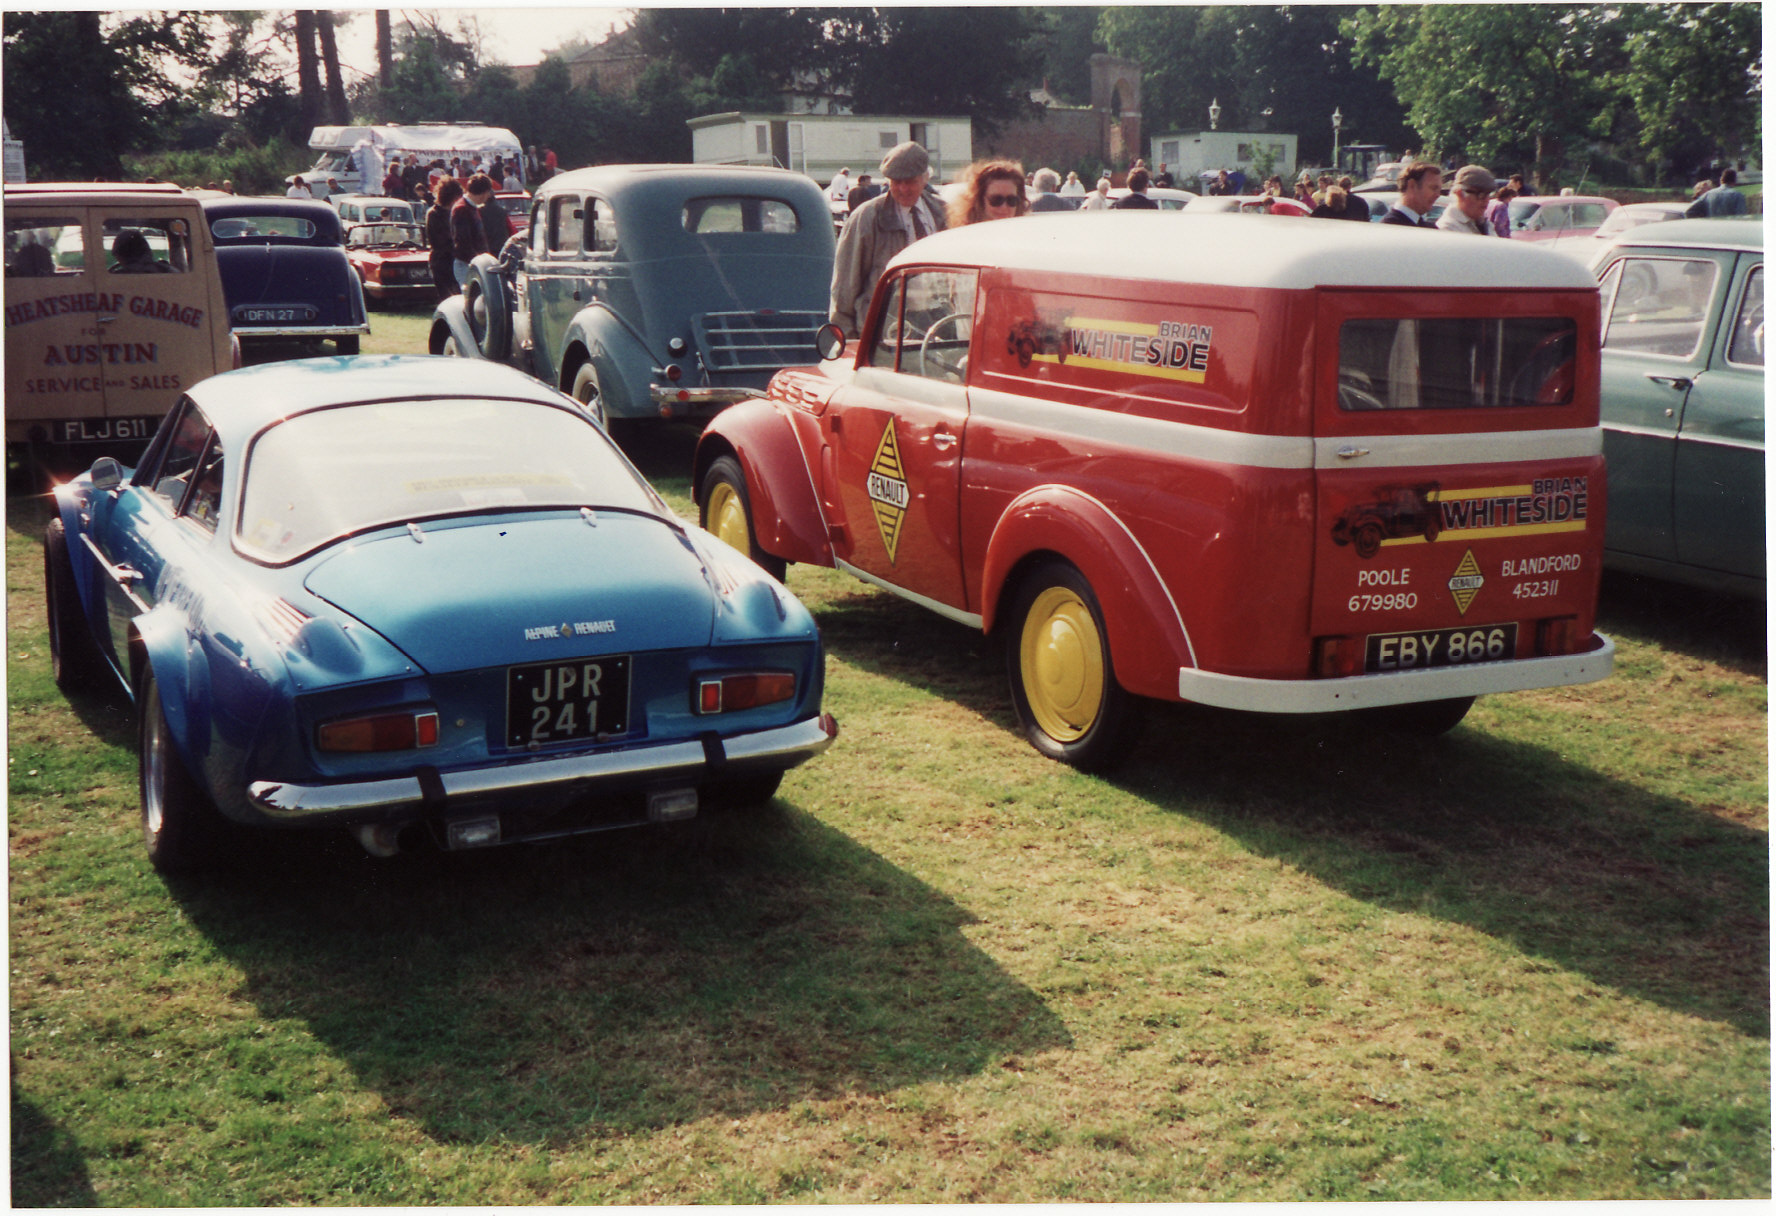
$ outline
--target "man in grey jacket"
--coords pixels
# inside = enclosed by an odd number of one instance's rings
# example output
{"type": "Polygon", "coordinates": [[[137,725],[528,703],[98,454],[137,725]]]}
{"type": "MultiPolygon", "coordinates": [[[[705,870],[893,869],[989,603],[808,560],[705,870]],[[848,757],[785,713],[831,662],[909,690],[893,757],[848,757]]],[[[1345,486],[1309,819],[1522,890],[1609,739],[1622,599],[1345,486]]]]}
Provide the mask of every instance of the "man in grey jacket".
{"type": "Polygon", "coordinates": [[[910,243],[945,227],[943,208],[931,205],[924,191],[930,176],[928,151],[910,140],[887,152],[879,168],[888,185],[885,191],[849,213],[838,240],[831,296],[831,321],[849,336],[858,336],[875,287],[890,260],[910,243]]]}
{"type": "Polygon", "coordinates": [[[1443,231],[1474,235],[1492,235],[1491,225],[1484,215],[1492,192],[1496,187],[1496,182],[1489,170],[1479,165],[1468,165],[1457,171],[1452,184],[1450,203],[1436,222],[1436,227],[1443,231]]]}

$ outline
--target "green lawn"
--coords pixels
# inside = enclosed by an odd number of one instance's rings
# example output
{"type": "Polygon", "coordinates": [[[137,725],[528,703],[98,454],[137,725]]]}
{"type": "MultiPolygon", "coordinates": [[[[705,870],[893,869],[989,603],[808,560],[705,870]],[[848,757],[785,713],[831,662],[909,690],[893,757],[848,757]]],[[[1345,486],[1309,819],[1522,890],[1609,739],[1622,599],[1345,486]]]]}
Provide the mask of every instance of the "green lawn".
{"type": "MultiPolygon", "coordinates": [[[[792,566],[787,582],[815,611],[830,650],[828,704],[843,729],[829,753],[789,776],[769,810],[680,830],[587,837],[554,845],[373,861],[345,837],[291,835],[249,842],[224,874],[170,882],[147,867],[138,833],[132,718],[121,696],[67,700],[48,677],[41,585],[41,506],[13,500],[7,540],[13,1203],[37,1206],[1248,1200],[1750,1198],[1771,1194],[1766,684],[1763,608],[1624,579],[1606,582],[1603,625],[1620,643],[1617,675],[1598,685],[1483,699],[1461,729],[1434,743],[1374,737],[1344,722],[1290,722],[1154,704],[1132,763],[1102,779],[1043,762],[1015,733],[998,652],[975,633],[831,572],[792,566]]],[[[632,455],[685,513],[693,433],[669,427],[636,442],[632,455]]],[[[424,338],[419,313],[374,315],[371,350],[424,338]]]]}

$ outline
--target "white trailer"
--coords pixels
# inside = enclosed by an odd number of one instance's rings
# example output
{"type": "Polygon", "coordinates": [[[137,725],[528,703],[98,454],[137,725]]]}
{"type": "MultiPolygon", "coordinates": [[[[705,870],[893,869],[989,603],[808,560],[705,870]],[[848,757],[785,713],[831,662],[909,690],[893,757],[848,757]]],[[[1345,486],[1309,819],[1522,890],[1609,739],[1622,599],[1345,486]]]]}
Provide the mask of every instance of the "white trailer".
{"type": "Polygon", "coordinates": [[[775,166],[806,174],[825,187],[842,168],[850,168],[852,181],[865,172],[876,178],[883,153],[908,140],[919,142],[931,154],[933,182],[943,182],[973,160],[971,121],[965,117],[924,117],[848,115],[796,115],[726,112],[690,119],[694,163],[775,166]]]}
{"type": "Polygon", "coordinates": [[[1250,180],[1263,162],[1269,161],[1269,172],[1291,178],[1296,168],[1298,138],[1295,134],[1209,130],[1204,131],[1164,133],[1151,137],[1148,162],[1155,172],[1162,163],[1168,167],[1181,188],[1197,188],[1185,179],[1199,179],[1202,173],[1239,170],[1250,180]]]}
{"type": "Polygon", "coordinates": [[[415,156],[425,163],[456,158],[473,162],[488,161],[497,156],[509,160],[522,157],[523,150],[515,134],[507,129],[469,123],[451,124],[429,122],[409,125],[395,124],[368,126],[326,126],[314,128],[308,145],[317,153],[317,161],[310,171],[296,175],[307,183],[316,199],[329,196],[329,178],[338,184],[340,194],[380,193],[381,181],[364,183],[353,153],[361,141],[368,140],[382,166],[398,155],[405,166],[415,156]]]}

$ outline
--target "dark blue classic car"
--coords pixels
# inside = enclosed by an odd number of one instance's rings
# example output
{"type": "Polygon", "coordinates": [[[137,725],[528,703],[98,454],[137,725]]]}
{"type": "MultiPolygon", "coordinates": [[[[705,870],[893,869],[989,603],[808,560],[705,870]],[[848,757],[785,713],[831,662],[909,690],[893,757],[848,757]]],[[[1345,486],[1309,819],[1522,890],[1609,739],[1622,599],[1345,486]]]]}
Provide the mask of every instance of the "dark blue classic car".
{"type": "Polygon", "coordinates": [[[733,401],[762,392],[777,369],[818,362],[813,335],[827,318],[835,244],[826,197],[807,176],[778,169],[718,166],[618,165],[570,171],[548,179],[531,200],[529,233],[508,243],[502,256],[478,256],[462,293],[437,306],[428,349],[437,354],[474,355],[509,363],[567,391],[606,420],[708,416],[733,401]]]}
{"type": "Polygon", "coordinates": [[[378,356],[273,363],[209,378],[180,399],[133,472],[108,459],[58,491],[45,549],[52,662],[63,687],[121,681],[138,707],[143,828],[151,861],[164,870],[204,862],[226,824],[347,826],[379,856],[427,834],[442,848],[461,848],[692,817],[705,805],[768,800],[784,771],[824,751],[838,728],[821,710],[824,651],[804,606],[744,556],[674,515],[578,404],[508,367],[427,357],[378,356]]]}
{"type": "Polygon", "coordinates": [[[233,332],[244,344],[271,339],[333,339],[340,354],[355,354],[369,327],[362,286],[347,257],[339,215],[326,203],[310,200],[222,196],[209,196],[202,203],[213,238],[233,332]]]}

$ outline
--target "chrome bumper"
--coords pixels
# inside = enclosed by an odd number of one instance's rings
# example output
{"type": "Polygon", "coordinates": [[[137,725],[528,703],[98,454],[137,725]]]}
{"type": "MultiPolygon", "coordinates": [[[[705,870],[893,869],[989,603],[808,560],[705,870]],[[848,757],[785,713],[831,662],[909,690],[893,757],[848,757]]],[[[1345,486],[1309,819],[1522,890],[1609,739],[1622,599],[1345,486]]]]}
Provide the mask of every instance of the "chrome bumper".
{"type": "Polygon", "coordinates": [[[367,322],[359,325],[339,326],[261,326],[233,327],[232,332],[237,337],[246,338],[287,337],[312,338],[328,338],[355,335],[366,335],[370,333],[370,326],[367,322]]]}
{"type": "Polygon", "coordinates": [[[574,796],[599,792],[600,788],[627,789],[662,781],[690,784],[725,776],[785,770],[813,758],[831,746],[839,728],[830,714],[823,714],[792,725],[705,742],[697,740],[637,746],[609,752],[521,760],[471,769],[392,778],[305,785],[268,781],[253,782],[247,790],[252,807],[275,820],[294,821],[327,817],[379,819],[495,806],[502,801],[574,796]]]}
{"type": "Polygon", "coordinates": [[[649,391],[652,402],[657,406],[729,405],[748,398],[762,395],[762,391],[758,388],[705,386],[686,387],[673,384],[652,384],[649,391]]]}

